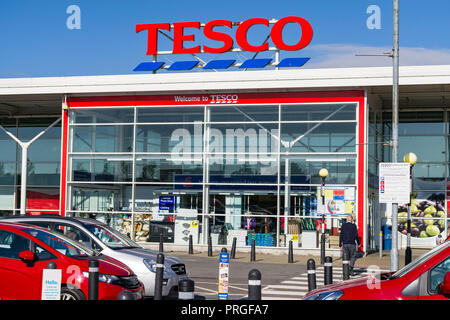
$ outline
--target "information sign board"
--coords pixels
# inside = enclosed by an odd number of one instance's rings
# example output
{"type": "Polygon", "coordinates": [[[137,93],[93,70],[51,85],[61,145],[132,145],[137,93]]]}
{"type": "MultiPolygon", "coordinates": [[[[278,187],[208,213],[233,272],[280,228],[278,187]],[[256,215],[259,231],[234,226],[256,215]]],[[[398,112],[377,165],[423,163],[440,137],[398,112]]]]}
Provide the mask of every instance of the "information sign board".
{"type": "Polygon", "coordinates": [[[410,175],[410,163],[379,163],[379,203],[409,203],[410,201],[411,182],[410,175]]]}

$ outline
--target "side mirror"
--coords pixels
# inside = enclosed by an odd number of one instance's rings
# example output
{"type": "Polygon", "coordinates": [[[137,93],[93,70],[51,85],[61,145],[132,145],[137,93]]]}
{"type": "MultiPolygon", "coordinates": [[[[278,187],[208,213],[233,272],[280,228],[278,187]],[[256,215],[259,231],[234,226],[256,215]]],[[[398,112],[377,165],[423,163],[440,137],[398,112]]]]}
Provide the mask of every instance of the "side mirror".
{"type": "Polygon", "coordinates": [[[450,295],[450,270],[449,273],[448,271],[444,277],[444,279],[440,286],[441,292],[444,295],[450,295]]]}
{"type": "Polygon", "coordinates": [[[33,251],[29,250],[24,250],[26,251],[21,251],[19,254],[19,258],[26,262],[31,262],[35,261],[36,256],[35,255],[33,251]]]}

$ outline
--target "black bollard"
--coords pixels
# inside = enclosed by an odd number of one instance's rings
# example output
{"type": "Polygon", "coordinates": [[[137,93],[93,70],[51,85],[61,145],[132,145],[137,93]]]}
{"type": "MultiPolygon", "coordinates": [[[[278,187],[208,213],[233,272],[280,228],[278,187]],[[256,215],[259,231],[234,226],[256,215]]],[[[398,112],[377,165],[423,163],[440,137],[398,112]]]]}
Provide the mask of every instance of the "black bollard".
{"type": "Polygon", "coordinates": [[[53,261],[51,261],[47,263],[46,269],[56,269],[57,267],[56,263],[53,261]]]}
{"type": "Polygon", "coordinates": [[[194,292],[195,284],[193,280],[187,279],[183,279],[179,281],[178,290],[178,299],[181,300],[194,300],[194,292]]]}
{"type": "Polygon", "coordinates": [[[135,298],[134,294],[129,291],[122,291],[118,294],[117,299],[118,300],[135,300],[135,298]]]}
{"type": "Polygon", "coordinates": [[[212,255],[212,239],[210,234],[208,237],[208,256],[211,257],[212,255]]]}
{"type": "Polygon", "coordinates": [[[308,292],[317,288],[316,283],[316,273],[315,260],[313,259],[308,259],[307,264],[308,282],[308,292]]]}
{"type": "Polygon", "coordinates": [[[261,275],[260,271],[256,269],[253,269],[249,272],[248,277],[248,300],[261,300],[261,275]]]}
{"type": "Polygon", "coordinates": [[[89,260],[89,268],[88,289],[88,300],[98,300],[98,295],[99,275],[99,264],[98,260],[89,260]]]}
{"type": "Polygon", "coordinates": [[[289,263],[293,263],[293,243],[291,239],[289,242],[288,262],[289,263]]]}
{"type": "Polygon", "coordinates": [[[321,241],[320,239],[321,245],[321,262],[322,266],[324,264],[325,254],[325,235],[323,232],[321,235],[321,241]]]}
{"type": "Polygon", "coordinates": [[[412,260],[412,252],[411,247],[407,247],[405,250],[405,266],[409,264],[412,260]]]}
{"type": "Polygon", "coordinates": [[[192,235],[189,235],[189,254],[193,254],[194,253],[193,250],[193,239],[192,235]]]}
{"type": "Polygon", "coordinates": [[[328,285],[333,283],[332,266],[332,257],[328,256],[326,256],[324,260],[324,285],[328,285]]]}
{"type": "Polygon", "coordinates": [[[237,238],[235,237],[234,236],[233,240],[231,252],[231,258],[234,259],[235,259],[236,248],[236,244],[237,238]]]}
{"type": "Polygon", "coordinates": [[[255,239],[252,239],[251,244],[251,253],[250,260],[252,261],[256,261],[255,243],[255,239]]]}
{"type": "Polygon", "coordinates": [[[343,251],[342,257],[343,269],[343,280],[348,280],[350,277],[350,273],[349,260],[348,253],[347,251],[343,251]]]}
{"type": "Polygon", "coordinates": [[[164,264],[164,254],[160,253],[157,256],[156,264],[155,266],[156,270],[155,281],[154,300],[162,300],[162,290],[163,284],[164,264]]]}
{"type": "Polygon", "coordinates": [[[164,240],[163,233],[160,233],[160,237],[159,248],[159,252],[162,252],[160,253],[164,252],[163,247],[164,240]]]}

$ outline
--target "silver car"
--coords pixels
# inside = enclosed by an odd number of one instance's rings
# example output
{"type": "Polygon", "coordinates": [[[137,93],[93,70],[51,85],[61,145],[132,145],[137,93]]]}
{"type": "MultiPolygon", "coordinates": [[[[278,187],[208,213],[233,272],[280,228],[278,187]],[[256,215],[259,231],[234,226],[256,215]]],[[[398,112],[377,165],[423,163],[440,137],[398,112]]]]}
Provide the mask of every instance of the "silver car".
{"type": "MultiPolygon", "coordinates": [[[[121,233],[94,219],[55,216],[14,216],[1,218],[0,221],[17,222],[25,223],[45,227],[60,232],[73,239],[87,245],[95,250],[120,261],[127,265],[138,277],[145,287],[145,296],[154,296],[157,251],[147,249],[143,248],[121,233]]],[[[175,295],[178,289],[178,282],[182,279],[187,278],[188,274],[183,261],[175,256],[164,253],[164,263],[165,267],[163,279],[163,289],[162,296],[168,296],[175,295]]]]}

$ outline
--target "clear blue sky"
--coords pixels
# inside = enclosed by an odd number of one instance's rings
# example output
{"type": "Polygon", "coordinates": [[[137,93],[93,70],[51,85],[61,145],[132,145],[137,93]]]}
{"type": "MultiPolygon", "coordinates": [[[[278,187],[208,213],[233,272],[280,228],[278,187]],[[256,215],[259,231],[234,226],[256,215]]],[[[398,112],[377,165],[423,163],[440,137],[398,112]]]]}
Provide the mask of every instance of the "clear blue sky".
{"type": "MultiPolygon", "coordinates": [[[[383,57],[355,57],[355,53],[378,53],[392,49],[393,0],[315,0],[305,1],[295,0],[257,1],[229,0],[225,1],[205,0],[190,1],[168,0],[163,1],[137,0],[0,0],[0,77],[28,77],[119,74],[132,74],[135,66],[142,61],[151,61],[151,57],[146,56],[146,33],[135,34],[135,25],[145,23],[198,21],[207,22],[216,19],[240,21],[255,17],[279,19],[286,16],[295,15],[308,19],[314,30],[314,36],[310,46],[293,55],[298,56],[309,56],[312,60],[304,67],[326,67],[391,65],[391,59],[383,57]],[[81,8],[81,30],[69,30],[65,24],[70,15],[65,11],[72,4],[81,8]],[[381,29],[369,30],[365,24],[370,15],[365,10],[371,5],[378,5],[381,10],[381,29]]],[[[450,41],[448,41],[450,1],[446,0],[423,1],[417,0],[400,0],[400,44],[401,64],[450,64],[450,41]]],[[[249,36],[251,41],[262,41],[264,30],[255,29],[249,36]]],[[[169,50],[168,41],[161,41],[161,50],[169,50]]],[[[169,55],[168,61],[187,60],[169,55]]],[[[296,29],[286,31],[295,38],[296,29]]]]}

